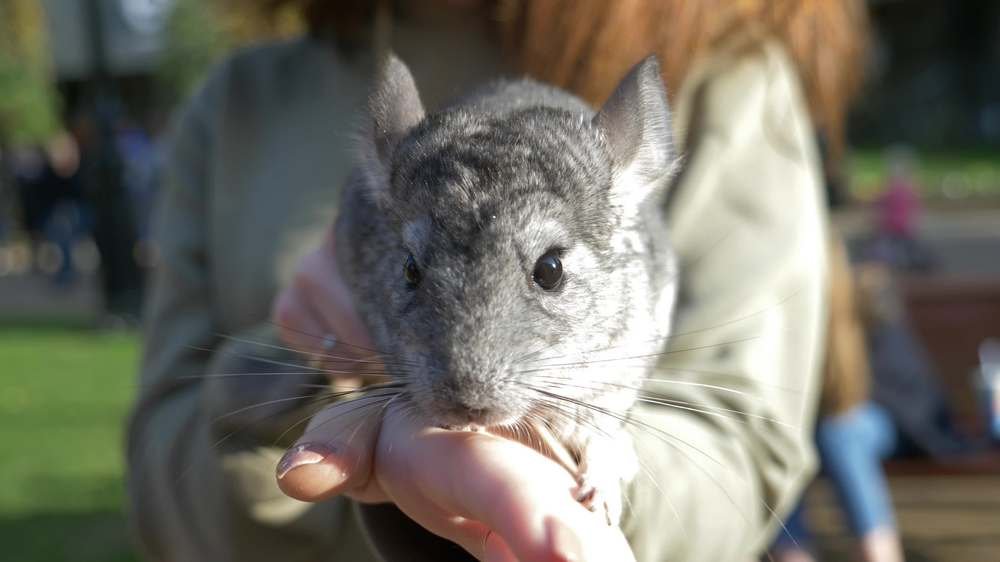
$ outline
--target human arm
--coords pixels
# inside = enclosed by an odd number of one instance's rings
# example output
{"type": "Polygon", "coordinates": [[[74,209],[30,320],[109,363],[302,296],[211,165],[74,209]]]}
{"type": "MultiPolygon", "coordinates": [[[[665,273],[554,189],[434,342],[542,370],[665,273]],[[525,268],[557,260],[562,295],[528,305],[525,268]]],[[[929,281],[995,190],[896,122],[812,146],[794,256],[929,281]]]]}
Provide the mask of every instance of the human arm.
{"type": "Polygon", "coordinates": [[[360,553],[350,559],[369,560],[357,533],[349,530],[353,520],[344,501],[311,506],[286,498],[273,483],[273,467],[282,452],[273,442],[293,419],[307,416],[305,401],[283,401],[306,393],[301,385],[316,382],[309,370],[247,360],[249,356],[288,361],[278,350],[266,346],[279,344],[266,319],[222,338],[210,254],[212,161],[220,157],[215,120],[231,91],[233,66],[227,63],[209,82],[207,86],[192,100],[179,123],[167,176],[159,203],[155,239],[161,257],[151,287],[139,397],[128,426],[128,484],[132,520],[143,550],[151,560],[311,560],[321,553],[360,553]],[[262,376],[235,376],[240,373],[260,373],[267,371],[307,371],[302,375],[262,376]],[[239,409],[279,399],[272,407],[254,408],[230,416],[239,409]]]}
{"type": "Polygon", "coordinates": [[[815,467],[811,439],[825,320],[825,222],[820,199],[819,174],[806,112],[795,83],[794,71],[779,49],[773,46],[707,71],[703,80],[695,76],[680,97],[687,99],[678,119],[688,127],[687,162],[670,207],[672,241],[680,257],[681,284],[680,307],[672,337],[647,391],[688,409],[645,403],[638,408],[631,431],[642,468],[629,488],[623,527],[639,560],[749,560],[763,549],[815,467]]]}

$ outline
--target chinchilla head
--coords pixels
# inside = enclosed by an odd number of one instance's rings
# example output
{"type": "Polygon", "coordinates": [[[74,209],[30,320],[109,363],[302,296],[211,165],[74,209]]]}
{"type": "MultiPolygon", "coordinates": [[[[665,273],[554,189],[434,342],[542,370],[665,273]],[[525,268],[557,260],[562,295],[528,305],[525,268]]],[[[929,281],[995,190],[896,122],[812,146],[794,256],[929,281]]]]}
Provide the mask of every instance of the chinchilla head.
{"type": "Polygon", "coordinates": [[[673,262],[660,223],[661,203],[675,166],[669,113],[656,59],[650,58],[635,67],[596,116],[568,93],[527,81],[493,85],[485,97],[426,115],[410,72],[400,60],[390,56],[370,101],[370,126],[364,148],[364,196],[378,216],[362,239],[351,241],[367,256],[359,278],[367,298],[366,317],[378,345],[392,359],[386,366],[405,383],[404,397],[431,423],[448,427],[503,425],[545,411],[551,393],[585,401],[631,385],[629,376],[644,377],[635,360],[624,364],[608,359],[657,352],[667,332],[673,300],[673,262]]]}

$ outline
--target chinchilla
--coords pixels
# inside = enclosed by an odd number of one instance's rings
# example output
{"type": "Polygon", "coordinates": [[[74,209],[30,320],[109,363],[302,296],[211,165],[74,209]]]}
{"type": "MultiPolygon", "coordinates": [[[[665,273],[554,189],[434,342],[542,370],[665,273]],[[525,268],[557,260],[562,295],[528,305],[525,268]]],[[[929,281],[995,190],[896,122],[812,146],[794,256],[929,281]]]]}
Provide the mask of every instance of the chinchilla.
{"type": "Polygon", "coordinates": [[[566,91],[526,79],[492,82],[434,113],[426,114],[410,71],[400,60],[390,55],[372,92],[357,167],[344,191],[336,227],[337,258],[380,353],[403,407],[429,424],[453,429],[522,430],[551,436],[569,451],[580,485],[578,500],[604,509],[610,524],[619,521],[621,486],[635,474],[636,460],[623,423],[669,333],[676,294],[676,267],[664,217],[664,198],[678,165],[672,142],[671,117],[657,60],[651,56],[633,68],[598,112],[566,91]]]}

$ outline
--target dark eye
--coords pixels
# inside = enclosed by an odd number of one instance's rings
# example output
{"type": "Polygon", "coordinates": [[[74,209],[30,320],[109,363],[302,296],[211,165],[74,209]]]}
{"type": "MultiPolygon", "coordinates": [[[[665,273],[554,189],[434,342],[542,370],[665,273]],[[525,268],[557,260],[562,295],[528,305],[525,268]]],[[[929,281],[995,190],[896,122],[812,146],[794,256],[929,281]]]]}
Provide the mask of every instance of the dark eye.
{"type": "Polygon", "coordinates": [[[412,254],[409,254],[404,265],[404,276],[409,287],[413,288],[417,286],[421,279],[421,273],[412,254]]]}
{"type": "Polygon", "coordinates": [[[562,265],[559,256],[559,252],[555,250],[550,250],[539,258],[535,265],[533,273],[533,280],[542,288],[549,291],[553,290],[558,287],[562,279],[563,273],[562,265]]]}

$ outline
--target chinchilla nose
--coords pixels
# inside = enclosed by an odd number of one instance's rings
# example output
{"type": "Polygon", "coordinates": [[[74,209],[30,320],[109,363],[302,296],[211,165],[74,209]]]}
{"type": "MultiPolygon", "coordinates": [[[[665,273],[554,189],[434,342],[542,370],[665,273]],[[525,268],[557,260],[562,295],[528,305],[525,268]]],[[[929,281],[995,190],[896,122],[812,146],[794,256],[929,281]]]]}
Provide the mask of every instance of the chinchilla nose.
{"type": "Polygon", "coordinates": [[[465,413],[471,423],[478,423],[482,420],[490,417],[492,413],[491,409],[485,408],[466,408],[465,413]]]}
{"type": "Polygon", "coordinates": [[[488,426],[503,420],[509,417],[508,413],[504,411],[502,395],[496,388],[483,385],[480,381],[466,379],[461,381],[453,379],[442,384],[440,397],[446,403],[447,417],[451,419],[456,423],[467,423],[488,426]]]}

